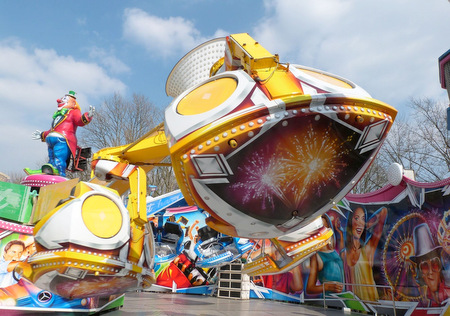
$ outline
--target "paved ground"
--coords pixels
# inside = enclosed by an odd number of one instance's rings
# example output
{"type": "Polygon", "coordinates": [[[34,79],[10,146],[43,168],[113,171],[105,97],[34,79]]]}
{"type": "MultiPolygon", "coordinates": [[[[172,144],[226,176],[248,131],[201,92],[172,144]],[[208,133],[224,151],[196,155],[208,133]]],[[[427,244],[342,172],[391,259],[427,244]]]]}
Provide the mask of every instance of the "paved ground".
{"type": "Polygon", "coordinates": [[[267,300],[258,299],[242,300],[219,298],[209,296],[178,294],[164,293],[134,292],[126,295],[123,307],[118,310],[113,311],[102,314],[102,316],[139,316],[143,315],[172,316],[280,316],[319,316],[324,315],[328,316],[359,315],[363,314],[346,312],[332,308],[324,309],[318,307],[267,300]]]}

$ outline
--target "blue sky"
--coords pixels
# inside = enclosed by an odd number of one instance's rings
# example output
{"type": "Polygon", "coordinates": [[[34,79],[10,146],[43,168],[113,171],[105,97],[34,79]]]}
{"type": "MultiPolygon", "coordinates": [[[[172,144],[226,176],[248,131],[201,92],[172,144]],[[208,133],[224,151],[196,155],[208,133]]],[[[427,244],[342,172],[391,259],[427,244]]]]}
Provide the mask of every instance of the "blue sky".
{"type": "Polygon", "coordinates": [[[127,97],[133,93],[145,95],[156,105],[165,108],[172,99],[165,94],[165,82],[172,68],[180,58],[198,45],[210,39],[236,33],[247,32],[272,53],[279,53],[281,61],[300,64],[331,72],[351,80],[365,89],[374,97],[390,104],[407,115],[405,105],[410,97],[430,97],[447,103],[447,93],[440,88],[437,63],[438,57],[450,48],[450,3],[446,0],[314,0],[274,0],[270,1],[232,0],[219,1],[205,0],[174,0],[152,1],[137,0],[15,1],[0,0],[0,149],[0,171],[8,174],[21,172],[24,167],[36,167],[46,159],[46,144],[31,139],[31,133],[36,129],[45,130],[49,128],[52,114],[56,108],[56,100],[70,90],[76,90],[81,108],[86,111],[90,105],[98,106],[117,91],[127,97]]]}

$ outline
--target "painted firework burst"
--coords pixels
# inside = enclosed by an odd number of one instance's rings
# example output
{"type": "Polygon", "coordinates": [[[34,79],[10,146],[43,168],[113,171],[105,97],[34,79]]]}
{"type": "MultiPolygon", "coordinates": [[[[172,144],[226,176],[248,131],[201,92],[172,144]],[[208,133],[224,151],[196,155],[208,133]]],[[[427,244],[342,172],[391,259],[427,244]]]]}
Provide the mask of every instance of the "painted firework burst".
{"type": "MultiPolygon", "coordinates": [[[[266,210],[269,206],[272,210],[274,207],[274,197],[282,198],[284,196],[282,188],[282,184],[284,177],[280,172],[280,164],[276,155],[271,153],[267,145],[266,147],[256,152],[250,157],[245,165],[237,167],[238,169],[244,176],[245,181],[238,181],[230,187],[235,190],[244,190],[245,193],[242,196],[242,202],[247,203],[254,199],[262,200],[261,208],[266,210]]],[[[288,199],[285,199],[284,203],[288,203],[288,199]]]]}
{"type": "Polygon", "coordinates": [[[344,145],[345,141],[340,140],[336,135],[331,133],[331,129],[329,127],[324,130],[315,130],[310,124],[309,128],[304,138],[300,139],[298,135],[291,135],[280,148],[280,151],[284,151],[280,163],[287,180],[283,183],[286,187],[286,191],[290,193],[295,208],[299,208],[304,200],[306,194],[311,194],[313,189],[316,195],[320,197],[322,189],[332,182],[339,187],[338,178],[339,174],[347,164],[342,159],[348,152],[344,145]]]}
{"type": "Polygon", "coordinates": [[[300,138],[296,133],[286,133],[275,148],[269,144],[265,144],[260,150],[255,151],[247,158],[246,163],[238,167],[239,179],[230,187],[235,191],[242,190],[240,195],[243,204],[256,199],[261,201],[260,207],[264,210],[269,208],[274,209],[275,199],[279,200],[290,209],[296,209],[300,207],[306,196],[314,194],[319,197],[323,188],[332,183],[339,187],[338,179],[339,175],[346,165],[343,158],[348,152],[344,145],[348,140],[343,141],[333,134],[329,126],[322,129],[313,129],[311,123],[304,137],[300,138]]]}

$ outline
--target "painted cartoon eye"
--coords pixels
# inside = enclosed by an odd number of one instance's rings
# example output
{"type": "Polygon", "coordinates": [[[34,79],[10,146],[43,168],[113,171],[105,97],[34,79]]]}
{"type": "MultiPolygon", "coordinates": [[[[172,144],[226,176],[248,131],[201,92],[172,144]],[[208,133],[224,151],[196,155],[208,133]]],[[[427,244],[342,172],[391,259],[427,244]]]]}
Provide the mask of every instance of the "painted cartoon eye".
{"type": "Polygon", "coordinates": [[[244,103],[251,94],[256,82],[248,76],[244,71],[237,71],[233,73],[225,73],[217,75],[186,91],[178,96],[166,110],[165,114],[166,118],[166,129],[171,136],[178,140],[198,129],[220,118],[222,118],[244,103]]]}
{"type": "Polygon", "coordinates": [[[122,226],[122,222],[123,220],[121,211],[117,205],[109,198],[101,195],[92,195],[85,199],[81,210],[82,218],[84,223],[91,233],[100,238],[111,238],[117,234],[118,234],[122,226]]]}
{"type": "Polygon", "coordinates": [[[218,119],[226,116],[242,104],[251,93],[255,85],[255,81],[243,71],[231,73],[224,72],[220,73],[215,68],[216,62],[224,59],[226,42],[225,38],[218,38],[202,44],[192,50],[181,59],[173,68],[166,82],[166,94],[175,98],[165,112],[166,120],[166,131],[171,139],[179,140],[198,129],[218,119]],[[211,77],[212,68],[215,75],[211,77]]]}
{"type": "Polygon", "coordinates": [[[177,106],[177,112],[182,115],[196,115],[213,109],[227,100],[236,89],[237,83],[235,79],[230,77],[226,77],[217,80],[211,81],[197,88],[192,91],[182,99],[180,101],[177,106]]]}
{"type": "Polygon", "coordinates": [[[124,245],[129,239],[130,227],[128,222],[129,214],[118,195],[103,188],[99,187],[93,187],[83,183],[78,186],[84,189],[79,191],[75,199],[71,199],[63,203],[57,211],[41,225],[46,229],[39,229],[35,234],[35,240],[45,248],[50,249],[61,248],[61,244],[69,242],[85,247],[101,249],[115,249],[124,245]],[[71,227],[77,227],[73,230],[71,227]]]}
{"type": "Polygon", "coordinates": [[[432,258],[432,259],[424,261],[419,264],[419,267],[423,274],[427,274],[432,271],[433,272],[439,272],[441,269],[441,263],[438,257],[437,257],[432,258]]]}

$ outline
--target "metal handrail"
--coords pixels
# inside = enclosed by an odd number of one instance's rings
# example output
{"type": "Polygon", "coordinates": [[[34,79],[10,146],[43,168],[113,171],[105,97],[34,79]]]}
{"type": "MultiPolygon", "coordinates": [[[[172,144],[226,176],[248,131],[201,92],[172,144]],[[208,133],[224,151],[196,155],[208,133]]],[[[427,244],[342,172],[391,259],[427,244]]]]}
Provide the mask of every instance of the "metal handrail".
{"type": "MultiPolygon", "coordinates": [[[[392,299],[394,316],[396,316],[396,309],[394,295],[394,290],[392,286],[380,285],[360,284],[349,283],[337,282],[339,283],[345,286],[361,286],[366,287],[385,288],[389,288],[391,292],[391,295],[392,299]]],[[[329,283],[330,284],[335,284],[336,282],[334,281],[327,281],[322,283],[323,287],[322,286],[323,296],[323,305],[324,309],[327,308],[326,302],[325,285],[325,284],[329,283]]],[[[345,300],[349,300],[356,301],[364,302],[377,303],[377,301],[372,301],[360,299],[352,298],[345,298],[345,300]]]]}

